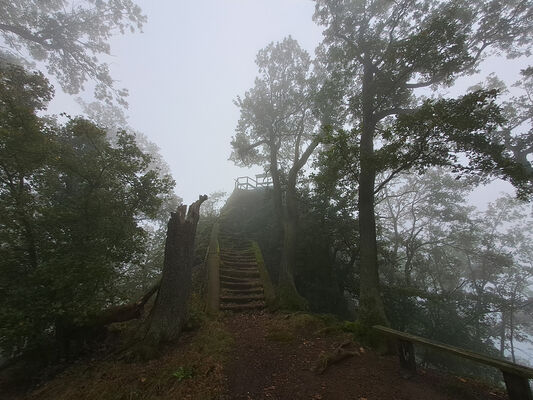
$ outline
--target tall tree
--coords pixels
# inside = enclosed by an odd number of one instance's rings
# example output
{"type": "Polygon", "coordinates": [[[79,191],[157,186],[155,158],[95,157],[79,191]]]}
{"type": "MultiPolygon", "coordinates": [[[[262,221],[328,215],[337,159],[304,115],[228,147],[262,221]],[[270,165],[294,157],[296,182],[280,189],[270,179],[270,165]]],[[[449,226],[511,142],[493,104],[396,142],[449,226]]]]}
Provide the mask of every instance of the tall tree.
{"type": "Polygon", "coordinates": [[[409,329],[451,344],[462,344],[473,350],[494,353],[493,338],[500,338],[500,354],[504,357],[506,348],[513,354],[513,341],[526,339],[524,334],[525,320],[514,318],[522,313],[528,302],[527,291],[532,275],[531,217],[528,204],[505,195],[489,205],[482,212],[467,204],[467,196],[472,186],[439,168],[431,170],[421,176],[411,174],[399,177],[394,184],[385,190],[387,196],[377,205],[381,238],[389,252],[382,248],[382,257],[389,257],[382,271],[388,294],[397,294],[388,299],[395,311],[391,322],[402,329],[409,329]],[[458,317],[451,318],[446,310],[450,310],[458,317]],[[442,327],[435,331],[434,326],[442,327]],[[399,298],[398,293],[406,295],[399,298]]]}
{"type": "MultiPolygon", "coordinates": [[[[381,171],[390,171],[392,176],[403,170],[434,164],[454,164],[457,168],[461,167],[456,155],[462,151],[470,156],[471,164],[464,169],[502,172],[510,163],[508,159],[498,159],[501,148],[497,148],[492,138],[483,134],[485,124],[492,132],[500,120],[486,93],[453,101],[426,102],[421,108],[414,89],[451,85],[456,77],[473,71],[483,58],[492,52],[518,56],[530,47],[532,3],[524,0],[463,2],[457,1],[402,0],[394,2],[387,0],[317,0],[314,20],[325,27],[320,53],[324,55],[326,67],[344,91],[349,120],[358,139],[359,170],[358,177],[358,202],[361,257],[360,320],[368,324],[387,322],[379,289],[375,213],[375,195],[389,180],[376,185],[376,174],[381,171]],[[476,156],[480,153],[485,154],[481,160],[476,156]],[[375,147],[378,140],[384,147],[375,147]]],[[[524,172],[513,170],[518,175],[524,180],[524,172]]]]}
{"type": "Polygon", "coordinates": [[[125,104],[126,89],[116,89],[107,64],[97,57],[110,54],[109,39],[116,32],[124,33],[141,29],[146,17],[142,15],[140,7],[131,0],[87,0],[80,2],[74,2],[67,0],[17,0],[17,1],[0,1],[0,37],[4,46],[0,46],[0,59],[15,61],[20,58],[44,62],[49,73],[55,76],[66,93],[75,94],[83,90],[85,83],[90,79],[96,83],[95,96],[110,102],[113,98],[120,103],[125,104]]]}
{"type": "MultiPolygon", "coordinates": [[[[164,247],[167,224],[171,214],[183,201],[173,191],[160,195],[161,204],[156,216],[148,221],[140,221],[148,236],[146,240],[147,248],[142,260],[131,265],[124,277],[124,289],[131,293],[133,288],[143,294],[153,283],[161,273],[164,257],[164,247]]],[[[170,168],[167,163],[162,157],[158,146],[147,138],[144,134],[134,129],[129,125],[127,117],[121,107],[100,102],[85,103],[82,99],[77,99],[86,117],[96,125],[106,131],[107,139],[112,145],[116,145],[119,138],[124,132],[135,137],[135,143],[142,152],[150,156],[148,170],[155,172],[161,180],[170,175],[170,168]]]]}
{"type": "Polygon", "coordinates": [[[236,162],[245,165],[263,165],[268,173],[272,176],[275,208],[278,220],[283,230],[283,248],[279,276],[280,294],[288,299],[299,299],[295,286],[293,274],[295,261],[296,229],[298,216],[296,187],[298,175],[319,143],[320,139],[316,117],[313,113],[314,97],[316,89],[316,78],[312,75],[311,60],[307,52],[300,47],[296,40],[289,37],[280,42],[272,43],[258,53],[256,61],[260,74],[256,79],[254,87],[247,92],[243,98],[237,97],[236,104],[240,109],[241,115],[232,143],[233,151],[231,158],[236,162]]]}
{"type": "Polygon", "coordinates": [[[518,93],[512,95],[504,82],[499,79],[495,74],[490,74],[485,83],[476,85],[470,88],[471,90],[490,89],[498,89],[502,94],[502,107],[506,122],[499,133],[503,138],[506,147],[531,175],[533,168],[529,160],[533,152],[533,66],[521,70],[521,79],[516,82],[512,85],[518,93]]]}
{"type": "Polygon", "coordinates": [[[125,133],[119,134],[114,145],[108,141],[105,131],[84,119],[74,118],[63,124],[36,115],[37,110],[44,110],[53,90],[40,73],[26,73],[21,67],[3,66],[0,70],[0,201],[0,295],[4,300],[0,306],[0,346],[8,355],[45,343],[61,326],[85,324],[103,309],[121,302],[119,285],[127,271],[126,266],[136,262],[144,254],[146,233],[140,221],[155,218],[163,198],[172,190],[173,182],[169,176],[159,177],[156,171],[149,170],[150,157],[137,148],[134,137],[125,133]]]}

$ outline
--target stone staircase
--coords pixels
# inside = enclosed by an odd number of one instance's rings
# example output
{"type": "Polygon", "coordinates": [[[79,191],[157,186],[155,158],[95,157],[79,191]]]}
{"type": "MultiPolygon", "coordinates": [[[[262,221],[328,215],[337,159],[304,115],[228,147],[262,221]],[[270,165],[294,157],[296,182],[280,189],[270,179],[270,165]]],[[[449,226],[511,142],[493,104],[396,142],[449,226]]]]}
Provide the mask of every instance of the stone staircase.
{"type": "Polygon", "coordinates": [[[220,244],[220,311],[238,311],[259,310],[265,308],[265,297],[256,258],[250,241],[242,239],[240,236],[228,233],[221,233],[219,242],[220,244]]]}

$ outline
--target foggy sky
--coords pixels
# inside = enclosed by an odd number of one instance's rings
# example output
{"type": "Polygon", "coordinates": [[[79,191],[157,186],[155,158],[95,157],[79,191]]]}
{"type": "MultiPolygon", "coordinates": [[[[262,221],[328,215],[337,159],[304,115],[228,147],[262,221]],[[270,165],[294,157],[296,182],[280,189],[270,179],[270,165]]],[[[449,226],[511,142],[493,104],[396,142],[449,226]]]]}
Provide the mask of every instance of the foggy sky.
{"type": "MultiPolygon", "coordinates": [[[[240,114],[232,100],[252,87],[257,70],[254,60],[257,51],[272,41],[280,40],[291,34],[311,55],[321,39],[321,31],[312,20],[314,4],[311,0],[246,0],[162,1],[138,0],[137,2],[148,17],[142,33],[115,37],[111,42],[113,57],[109,59],[112,77],[117,80],[117,87],[126,87],[130,90],[128,115],[130,126],[145,134],[160,147],[163,157],[170,166],[176,185],[175,192],[189,204],[201,194],[208,194],[216,190],[232,191],[235,177],[242,175],[252,175],[263,172],[257,167],[251,170],[236,167],[228,158],[231,152],[230,141],[240,114]]],[[[79,114],[80,110],[73,98],[59,94],[60,90],[56,84],[56,97],[48,111],[52,113],[67,112],[73,115],[79,114]]],[[[91,92],[81,96],[89,100],[91,92]]]]}
{"type": "MultiPolygon", "coordinates": [[[[310,0],[238,0],[164,1],[137,0],[148,20],[143,29],[143,33],[118,35],[111,40],[112,55],[109,59],[112,77],[117,81],[117,87],[129,88],[129,124],[159,146],[176,182],[175,192],[189,204],[201,194],[222,190],[231,193],[236,176],[260,174],[261,168],[237,168],[228,158],[231,151],[230,141],[240,113],[232,100],[252,87],[257,72],[255,53],[270,42],[280,40],[291,34],[311,55],[321,39],[321,29],[312,20],[314,2],[310,0]]],[[[510,84],[518,78],[519,70],[527,64],[527,60],[515,61],[492,59],[483,64],[483,76],[493,71],[510,84]]],[[[49,109],[51,113],[67,112],[73,116],[81,113],[73,97],[62,94],[59,87],[55,85],[57,94],[49,109]]],[[[478,189],[472,198],[478,204],[495,199],[501,190],[512,191],[510,184],[499,183],[484,189],[478,189]]],[[[469,86],[480,81],[483,77],[469,77],[458,80],[458,88],[448,91],[454,95],[460,95],[469,86]]],[[[90,89],[80,96],[90,101],[90,89]]]]}

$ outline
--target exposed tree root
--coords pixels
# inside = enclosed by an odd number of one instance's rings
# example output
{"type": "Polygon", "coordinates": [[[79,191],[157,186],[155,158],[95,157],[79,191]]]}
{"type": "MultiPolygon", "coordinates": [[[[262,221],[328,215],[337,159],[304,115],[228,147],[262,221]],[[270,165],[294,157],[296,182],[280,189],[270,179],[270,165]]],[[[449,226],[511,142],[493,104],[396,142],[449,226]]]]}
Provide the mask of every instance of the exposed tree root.
{"type": "Polygon", "coordinates": [[[324,373],[327,368],[331,365],[339,362],[345,359],[356,355],[360,355],[359,351],[355,350],[350,350],[346,349],[355,345],[352,341],[348,341],[339,345],[333,352],[329,353],[322,352],[319,356],[315,364],[311,369],[314,373],[319,374],[324,373]]]}

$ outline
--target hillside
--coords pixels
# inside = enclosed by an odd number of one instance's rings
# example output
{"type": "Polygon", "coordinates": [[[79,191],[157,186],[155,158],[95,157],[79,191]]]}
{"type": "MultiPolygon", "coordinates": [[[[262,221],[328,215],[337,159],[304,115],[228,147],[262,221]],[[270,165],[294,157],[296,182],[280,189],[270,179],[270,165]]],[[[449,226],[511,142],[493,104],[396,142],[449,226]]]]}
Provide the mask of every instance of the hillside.
{"type": "Polygon", "coordinates": [[[359,399],[450,400],[455,399],[507,399],[503,393],[460,377],[442,376],[434,371],[419,370],[418,375],[410,379],[403,379],[396,357],[380,355],[354,342],[348,346],[357,354],[330,366],[321,374],[311,371],[319,365],[325,354],[329,354],[341,344],[353,340],[353,335],[342,330],[342,326],[332,318],[301,313],[295,314],[273,314],[266,312],[236,314],[226,313],[216,320],[205,320],[198,330],[186,333],[178,342],[166,347],[159,358],[147,362],[128,360],[127,353],[121,353],[110,356],[103,353],[93,359],[80,360],[53,379],[27,394],[4,394],[6,400],[61,400],[178,399],[359,399]]]}

